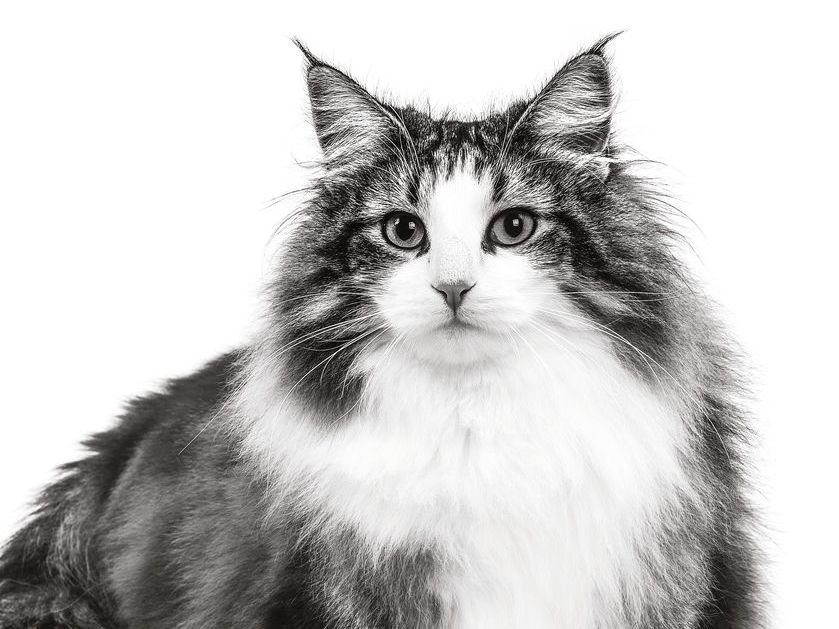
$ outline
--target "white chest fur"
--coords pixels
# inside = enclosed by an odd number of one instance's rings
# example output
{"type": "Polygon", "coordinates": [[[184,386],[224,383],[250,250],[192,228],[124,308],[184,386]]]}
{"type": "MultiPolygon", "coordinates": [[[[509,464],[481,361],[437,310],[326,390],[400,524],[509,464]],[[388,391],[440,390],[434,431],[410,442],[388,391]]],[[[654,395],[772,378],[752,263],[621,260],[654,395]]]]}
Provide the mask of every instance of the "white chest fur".
{"type": "Polygon", "coordinates": [[[253,426],[251,447],[264,450],[261,455],[307,483],[307,496],[321,508],[325,504],[336,521],[353,524],[373,549],[406,544],[435,545],[448,557],[438,589],[451,612],[451,626],[462,629],[587,628],[615,625],[628,582],[636,593],[652,578],[638,554],[652,545],[665,503],[688,484],[679,463],[679,451],[686,446],[687,432],[676,410],[619,363],[606,342],[596,335],[580,334],[572,346],[540,348],[537,359],[531,351],[480,367],[434,368],[403,356],[373,357],[365,410],[328,435],[320,437],[281,416],[265,418],[253,426]]]}

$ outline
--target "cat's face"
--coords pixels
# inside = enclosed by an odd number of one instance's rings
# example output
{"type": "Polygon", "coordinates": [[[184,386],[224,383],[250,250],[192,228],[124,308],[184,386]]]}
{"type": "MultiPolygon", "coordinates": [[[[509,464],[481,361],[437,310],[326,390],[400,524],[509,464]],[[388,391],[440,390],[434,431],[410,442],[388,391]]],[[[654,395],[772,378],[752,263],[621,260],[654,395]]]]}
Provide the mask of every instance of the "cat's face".
{"type": "Polygon", "coordinates": [[[568,62],[535,98],[476,121],[439,120],[412,108],[396,108],[379,102],[346,75],[309,55],[308,80],[315,126],[324,154],[324,174],[313,187],[313,195],[292,235],[276,287],[274,310],[279,323],[276,352],[289,355],[288,370],[302,388],[353,387],[353,366],[368,349],[389,345],[422,360],[440,364],[462,364],[499,359],[521,350],[536,334],[549,340],[558,328],[589,330],[620,321],[619,333],[644,336],[658,333],[657,305],[639,296],[657,294],[668,283],[672,265],[665,242],[668,235],[638,184],[616,161],[608,137],[613,102],[607,65],[600,45],[568,62]]]}
{"type": "Polygon", "coordinates": [[[500,186],[497,165],[482,168],[468,156],[452,166],[442,163],[445,158],[438,156],[420,180],[415,203],[381,218],[380,246],[388,247],[391,259],[379,276],[375,303],[394,333],[404,338],[404,346],[420,357],[441,362],[465,362],[502,355],[516,350],[518,329],[539,320],[546,308],[556,308],[555,257],[545,255],[545,249],[557,236],[550,214],[550,204],[514,180],[515,172],[507,173],[500,186]]]}

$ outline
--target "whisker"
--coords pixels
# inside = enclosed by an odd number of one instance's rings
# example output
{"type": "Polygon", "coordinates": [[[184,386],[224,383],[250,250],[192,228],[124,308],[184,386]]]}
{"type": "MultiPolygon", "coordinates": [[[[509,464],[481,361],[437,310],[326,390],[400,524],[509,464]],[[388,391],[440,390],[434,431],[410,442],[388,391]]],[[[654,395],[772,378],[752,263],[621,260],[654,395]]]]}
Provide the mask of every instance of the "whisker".
{"type": "Polygon", "coordinates": [[[349,329],[353,325],[379,317],[379,313],[372,313],[350,319],[341,321],[315,330],[299,336],[272,352],[272,357],[277,358],[287,351],[311,339],[319,336],[327,332],[345,329],[349,329]]]}
{"type": "MultiPolygon", "coordinates": [[[[304,299],[310,299],[320,297],[325,293],[322,292],[314,292],[287,298],[278,301],[272,302],[272,305],[283,305],[283,304],[304,299]]],[[[334,291],[331,290],[326,293],[327,295],[350,296],[365,297],[370,296],[369,293],[364,292],[334,291]]]]}
{"type": "MultiPolygon", "coordinates": [[[[332,359],[334,355],[330,355],[324,360],[319,362],[310,369],[290,388],[277,408],[279,409],[283,408],[294,392],[303,381],[319,367],[332,359]]],[[[343,350],[347,349],[352,343],[350,343],[341,348],[343,350]]]]}
{"type": "Polygon", "coordinates": [[[574,295],[613,295],[646,296],[653,296],[661,298],[656,300],[663,300],[663,298],[674,298],[675,294],[671,292],[641,291],[600,290],[581,290],[567,291],[559,288],[554,291],[533,291],[527,290],[523,291],[525,294],[537,296],[547,295],[551,296],[574,295]]]}
{"type": "Polygon", "coordinates": [[[652,361],[673,379],[677,386],[681,386],[676,379],[659,364],[624,337],[610,328],[595,321],[569,313],[551,309],[540,308],[543,312],[581,324],[585,327],[603,332],[609,336],[625,344],[636,352],[645,362],[651,373],[663,388],[663,384],[650,361],[652,361]]]}
{"type": "Polygon", "coordinates": [[[558,384],[552,372],[539,353],[532,346],[519,331],[512,327],[513,332],[517,335],[534,356],[540,364],[546,375],[554,385],[554,387],[558,387],[558,384]]]}
{"type": "MultiPolygon", "coordinates": [[[[570,340],[557,333],[550,327],[532,319],[530,323],[536,330],[541,332],[547,339],[553,343],[555,347],[559,347],[557,341],[561,341],[566,350],[582,356],[584,352],[570,340]]],[[[620,385],[619,384],[613,375],[609,374],[609,378],[616,387],[620,385]]]]}
{"type": "Polygon", "coordinates": [[[306,192],[311,192],[315,190],[314,186],[305,186],[300,188],[291,190],[274,197],[269,200],[263,208],[266,210],[282,202],[288,197],[306,192]]]}
{"type": "MultiPolygon", "coordinates": [[[[382,364],[389,356],[391,352],[396,345],[408,332],[403,332],[395,337],[388,345],[379,360],[371,371],[378,371],[382,364]]],[[[363,400],[366,396],[370,381],[369,377],[359,397],[359,400],[363,400]]]]}
{"type": "Polygon", "coordinates": [[[687,400],[702,416],[706,418],[714,431],[730,463],[732,462],[727,446],[713,420],[703,412],[703,407],[693,394],[678,381],[673,374],[657,361],[624,337],[610,328],[592,320],[565,312],[543,309],[542,312],[580,323],[593,329],[598,330],[627,345],[641,356],[660,385],[664,386],[652,365],[657,366],[663,373],[669,377],[677,388],[685,395],[687,400]]]}
{"type": "MultiPolygon", "coordinates": [[[[358,356],[356,357],[364,355],[365,351],[374,343],[386,332],[387,332],[387,328],[382,328],[381,332],[372,339],[366,343],[364,347],[358,352],[358,356]]],[[[348,379],[352,371],[352,367],[347,369],[342,382],[340,397],[343,397],[348,383],[348,379]]]]}
{"type": "Polygon", "coordinates": [[[329,362],[341,352],[347,349],[351,345],[377,332],[383,332],[387,328],[384,326],[380,326],[367,331],[351,340],[344,343],[336,350],[331,354],[329,358],[323,366],[321,370],[321,375],[319,380],[320,384],[323,384],[323,379],[329,362]]]}
{"type": "MultiPolygon", "coordinates": [[[[388,357],[391,351],[407,334],[407,332],[402,332],[393,339],[389,343],[379,360],[371,371],[371,373],[377,371],[386,357],[388,357]]],[[[370,383],[369,377],[364,386],[355,403],[340,416],[337,421],[340,421],[356,409],[360,408],[361,402],[365,399],[370,383]]]]}

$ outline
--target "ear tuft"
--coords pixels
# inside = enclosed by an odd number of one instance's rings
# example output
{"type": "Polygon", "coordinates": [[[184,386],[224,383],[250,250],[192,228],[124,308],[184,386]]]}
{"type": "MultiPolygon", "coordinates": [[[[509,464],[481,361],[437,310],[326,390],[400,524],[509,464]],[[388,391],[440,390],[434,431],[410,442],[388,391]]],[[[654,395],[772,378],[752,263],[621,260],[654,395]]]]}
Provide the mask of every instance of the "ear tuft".
{"type": "Polygon", "coordinates": [[[605,57],[606,55],[608,45],[616,38],[624,33],[626,31],[616,31],[602,38],[582,54],[590,54],[599,55],[605,57]]]}
{"type": "Polygon", "coordinates": [[[309,49],[300,39],[295,37],[291,40],[298,49],[299,49],[306,59],[308,65],[307,70],[313,66],[322,65],[327,65],[312,53],[309,49]]]}
{"type": "Polygon", "coordinates": [[[313,120],[317,136],[325,157],[327,167],[332,169],[356,165],[388,150],[394,145],[392,136],[400,130],[399,124],[389,110],[349,76],[313,55],[299,40],[293,40],[307,60],[306,74],[313,120]]]}

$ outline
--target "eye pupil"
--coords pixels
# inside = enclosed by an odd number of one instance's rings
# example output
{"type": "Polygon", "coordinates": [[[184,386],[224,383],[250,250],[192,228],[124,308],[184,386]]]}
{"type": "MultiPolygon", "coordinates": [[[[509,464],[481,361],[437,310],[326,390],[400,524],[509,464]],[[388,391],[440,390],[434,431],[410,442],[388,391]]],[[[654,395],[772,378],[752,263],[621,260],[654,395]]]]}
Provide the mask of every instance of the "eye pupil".
{"type": "Polygon", "coordinates": [[[416,221],[403,217],[399,217],[395,219],[395,232],[398,238],[403,241],[410,241],[413,237],[417,229],[416,221]]]}
{"type": "Polygon", "coordinates": [[[515,238],[521,235],[524,229],[524,221],[520,214],[510,214],[504,218],[504,230],[510,237],[515,238]]]}

